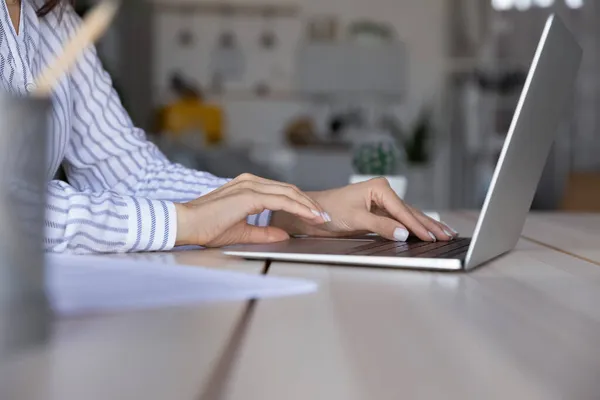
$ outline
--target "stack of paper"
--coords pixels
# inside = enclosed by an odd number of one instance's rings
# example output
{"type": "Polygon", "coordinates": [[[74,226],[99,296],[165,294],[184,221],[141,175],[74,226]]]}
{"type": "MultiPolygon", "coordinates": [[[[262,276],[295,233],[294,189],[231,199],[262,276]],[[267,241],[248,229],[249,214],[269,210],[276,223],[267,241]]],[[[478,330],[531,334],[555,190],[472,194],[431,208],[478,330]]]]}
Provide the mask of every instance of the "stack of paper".
{"type": "Polygon", "coordinates": [[[205,302],[241,300],[303,294],[315,291],[318,287],[313,282],[297,279],[288,279],[177,265],[170,265],[92,256],[78,256],[48,255],[47,260],[47,291],[50,303],[56,313],[64,315],[183,305],[187,305],[205,302]]]}

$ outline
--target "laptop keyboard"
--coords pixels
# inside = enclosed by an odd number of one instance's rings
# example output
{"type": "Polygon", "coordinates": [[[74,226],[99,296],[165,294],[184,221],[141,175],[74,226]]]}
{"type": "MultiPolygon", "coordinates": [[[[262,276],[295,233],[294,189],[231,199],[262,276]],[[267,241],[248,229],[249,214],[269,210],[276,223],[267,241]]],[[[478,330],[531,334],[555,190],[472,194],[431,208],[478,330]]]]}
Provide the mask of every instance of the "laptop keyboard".
{"type": "Polygon", "coordinates": [[[459,238],[449,242],[436,242],[434,243],[421,241],[415,238],[405,242],[377,241],[354,247],[344,254],[350,255],[373,256],[385,256],[431,258],[449,258],[464,259],[468,250],[471,240],[470,238],[459,238]]]}

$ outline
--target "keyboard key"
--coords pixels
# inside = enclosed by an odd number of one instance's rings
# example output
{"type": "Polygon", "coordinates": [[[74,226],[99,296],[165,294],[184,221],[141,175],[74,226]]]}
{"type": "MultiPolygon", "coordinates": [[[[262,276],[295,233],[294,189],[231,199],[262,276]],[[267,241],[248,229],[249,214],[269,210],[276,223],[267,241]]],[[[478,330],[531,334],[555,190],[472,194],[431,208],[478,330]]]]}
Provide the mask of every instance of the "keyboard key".
{"type": "Polygon", "coordinates": [[[420,254],[416,257],[425,258],[446,258],[445,255],[454,252],[458,250],[465,251],[469,246],[469,241],[458,241],[454,242],[447,242],[446,246],[442,246],[420,254]]]}

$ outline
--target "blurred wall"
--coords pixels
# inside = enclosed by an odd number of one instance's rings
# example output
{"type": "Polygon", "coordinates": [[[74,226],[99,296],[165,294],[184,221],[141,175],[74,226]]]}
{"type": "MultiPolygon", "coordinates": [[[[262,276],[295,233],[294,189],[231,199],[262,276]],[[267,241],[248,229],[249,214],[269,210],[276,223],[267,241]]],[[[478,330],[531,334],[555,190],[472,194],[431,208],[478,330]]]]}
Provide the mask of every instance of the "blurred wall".
{"type": "MultiPolygon", "coordinates": [[[[306,22],[311,15],[326,14],[337,16],[343,27],[349,22],[359,19],[374,19],[392,24],[397,31],[399,39],[406,43],[410,56],[408,97],[402,106],[403,113],[409,116],[415,116],[421,105],[437,96],[444,70],[446,18],[445,13],[446,2],[442,0],[303,0],[296,2],[281,0],[276,4],[298,4],[302,10],[298,18],[277,20],[271,24],[278,36],[279,48],[275,51],[267,53],[259,48],[257,38],[267,23],[259,18],[237,18],[229,21],[215,16],[154,13],[154,66],[153,83],[155,104],[161,104],[168,100],[168,76],[175,70],[182,71],[206,87],[210,79],[210,55],[219,33],[224,26],[235,31],[244,52],[248,69],[245,81],[231,84],[234,89],[231,95],[218,99],[227,110],[229,126],[228,131],[230,142],[279,142],[282,124],[293,116],[311,107],[293,96],[294,62],[296,44],[303,38],[306,22]],[[270,99],[258,100],[235,90],[250,87],[262,80],[270,80],[274,91],[282,95],[270,99]],[[176,38],[183,26],[193,32],[194,42],[191,47],[180,47],[176,38]]],[[[239,3],[263,2],[256,0],[238,0],[239,3]]]]}
{"type": "Polygon", "coordinates": [[[119,32],[120,55],[119,60],[120,64],[118,68],[120,72],[117,83],[121,91],[128,94],[123,96],[123,100],[133,120],[142,128],[149,129],[153,120],[153,90],[150,84],[153,74],[153,64],[144,60],[153,60],[153,52],[155,48],[152,35],[150,34],[153,30],[153,7],[145,0],[125,0],[123,4],[120,17],[117,21],[117,28],[119,32]],[[143,62],[132,62],[132,57],[137,58],[143,62]]]}
{"type": "MultiPolygon", "coordinates": [[[[135,124],[140,128],[148,129],[152,126],[154,102],[152,81],[153,73],[153,52],[155,48],[153,35],[154,29],[153,7],[147,0],[128,0],[122,2],[119,13],[106,33],[97,43],[98,54],[102,61],[104,67],[110,74],[115,88],[120,96],[121,100],[135,124]]],[[[83,9],[93,5],[98,0],[78,0],[77,5],[83,9]]]]}

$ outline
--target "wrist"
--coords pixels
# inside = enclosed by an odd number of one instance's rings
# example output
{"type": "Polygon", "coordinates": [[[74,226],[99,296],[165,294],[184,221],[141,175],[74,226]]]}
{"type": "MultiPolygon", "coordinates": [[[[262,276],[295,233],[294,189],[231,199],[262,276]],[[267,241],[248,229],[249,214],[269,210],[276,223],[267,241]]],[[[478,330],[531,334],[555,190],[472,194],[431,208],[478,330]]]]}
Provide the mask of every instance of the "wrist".
{"type": "Polygon", "coordinates": [[[189,219],[188,215],[189,211],[188,207],[184,204],[176,203],[175,206],[177,218],[177,231],[176,235],[175,246],[179,246],[188,245],[192,244],[192,233],[190,228],[189,219]]]}
{"type": "MultiPolygon", "coordinates": [[[[270,225],[281,229],[290,235],[300,235],[319,236],[328,234],[327,230],[321,229],[319,227],[306,223],[304,220],[286,212],[280,211],[275,211],[272,215],[270,225]]],[[[317,202],[324,192],[306,192],[307,195],[317,202]]]]}

